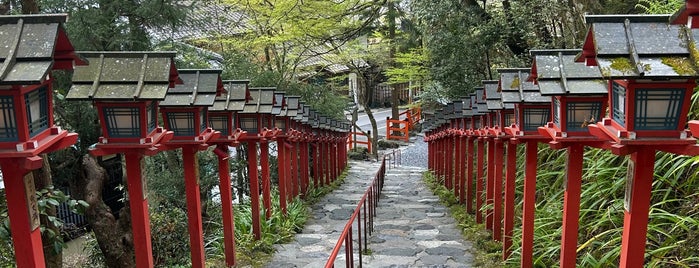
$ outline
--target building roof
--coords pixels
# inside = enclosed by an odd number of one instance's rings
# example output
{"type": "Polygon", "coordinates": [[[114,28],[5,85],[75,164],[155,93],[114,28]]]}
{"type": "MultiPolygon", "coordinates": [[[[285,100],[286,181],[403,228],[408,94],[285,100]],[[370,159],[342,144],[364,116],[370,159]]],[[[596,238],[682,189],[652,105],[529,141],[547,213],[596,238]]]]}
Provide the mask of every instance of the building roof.
{"type": "Polygon", "coordinates": [[[179,78],[184,82],[168,90],[165,99],[158,105],[165,107],[178,107],[201,106],[212,106],[216,97],[224,91],[223,84],[220,77],[222,70],[205,69],[201,70],[195,69],[184,69],[179,71],[179,78]]]}
{"type": "Polygon", "coordinates": [[[55,69],[73,69],[73,62],[83,63],[76,55],[63,27],[63,24],[66,20],[67,14],[39,14],[35,15],[20,15],[0,16],[0,85],[39,84],[45,80],[50,70],[55,69]]]}
{"type": "Polygon", "coordinates": [[[168,89],[178,81],[178,73],[173,61],[176,52],[77,52],[88,60],[90,64],[86,66],[77,66],[73,75],[73,84],[66,97],[67,99],[82,100],[164,100],[168,89]]]}
{"type": "Polygon", "coordinates": [[[690,52],[689,43],[693,42],[695,47],[699,44],[695,38],[689,38],[698,33],[699,29],[692,29],[688,30],[683,25],[670,25],[670,15],[586,15],[585,19],[588,26],[588,31],[579,61],[585,61],[590,65],[597,65],[605,78],[638,78],[642,77],[651,78],[689,78],[699,75],[690,52]]]}
{"type": "Polygon", "coordinates": [[[542,96],[537,85],[527,79],[530,75],[530,68],[504,68],[496,70],[500,73],[499,88],[502,95],[502,99],[503,103],[547,103],[551,102],[551,98],[547,96],[542,96]]]}
{"type": "Polygon", "coordinates": [[[588,94],[607,94],[607,80],[603,78],[599,68],[595,66],[587,66],[583,63],[575,62],[575,58],[582,51],[578,49],[560,49],[556,50],[530,50],[533,61],[529,80],[537,83],[542,95],[588,94]]]}

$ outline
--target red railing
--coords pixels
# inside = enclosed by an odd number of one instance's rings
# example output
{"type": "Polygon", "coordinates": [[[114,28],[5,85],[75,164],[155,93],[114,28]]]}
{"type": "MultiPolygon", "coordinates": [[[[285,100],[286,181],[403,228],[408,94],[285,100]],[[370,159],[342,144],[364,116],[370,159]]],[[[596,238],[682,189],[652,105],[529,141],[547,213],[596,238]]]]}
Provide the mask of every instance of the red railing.
{"type": "Polygon", "coordinates": [[[325,266],[327,268],[333,267],[338,254],[344,245],[345,253],[345,263],[346,267],[354,267],[354,251],[353,230],[355,219],[357,222],[357,231],[358,259],[359,267],[362,267],[362,258],[363,250],[367,249],[368,241],[368,236],[372,234],[374,226],[374,219],[381,191],[383,187],[387,165],[385,164],[388,160],[388,168],[400,166],[401,154],[400,150],[395,150],[383,156],[381,166],[374,176],[373,181],[359,201],[356,208],[346,224],[325,266]]]}
{"type": "Polygon", "coordinates": [[[387,117],[386,122],[387,126],[386,131],[386,140],[402,140],[408,143],[409,139],[409,128],[410,122],[406,120],[397,120],[391,119],[387,117]],[[401,135],[392,135],[397,132],[401,135]]]}
{"type": "MultiPolygon", "coordinates": [[[[371,138],[365,134],[361,132],[351,132],[348,138],[348,149],[350,150],[358,147],[357,144],[362,144],[367,145],[368,149],[368,150],[371,154],[372,150],[372,147],[371,138]],[[366,137],[366,140],[358,140],[357,137],[358,136],[366,137]]],[[[369,136],[371,132],[369,130],[369,136]]]]}
{"type": "Polygon", "coordinates": [[[408,127],[411,131],[414,127],[421,119],[421,109],[418,105],[417,107],[410,108],[403,112],[399,114],[399,119],[401,116],[405,116],[404,118],[408,123],[408,127]]]}

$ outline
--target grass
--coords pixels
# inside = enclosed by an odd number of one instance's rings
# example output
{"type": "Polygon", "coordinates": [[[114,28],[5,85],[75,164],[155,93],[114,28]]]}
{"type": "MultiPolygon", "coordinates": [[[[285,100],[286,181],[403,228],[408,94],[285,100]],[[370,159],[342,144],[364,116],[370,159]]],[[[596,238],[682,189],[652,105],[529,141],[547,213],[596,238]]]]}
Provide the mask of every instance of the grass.
{"type": "MultiPolygon", "coordinates": [[[[647,267],[699,267],[699,192],[699,175],[697,168],[699,157],[681,156],[657,152],[648,227],[645,261],[647,267]]],[[[615,267],[619,263],[621,240],[623,229],[624,203],[628,158],[614,155],[604,150],[586,148],[584,155],[584,169],[582,181],[577,256],[577,267],[615,267]]],[[[539,150],[533,255],[535,267],[551,267],[558,266],[560,251],[566,156],[565,150],[552,150],[546,145],[540,145],[539,150]]],[[[524,155],[523,146],[519,146],[518,151],[514,230],[513,235],[513,255],[501,263],[501,244],[492,241],[484,226],[475,223],[474,216],[465,212],[465,206],[457,204],[453,193],[442,186],[441,179],[428,172],[424,176],[425,180],[450,210],[462,229],[465,238],[474,242],[474,254],[478,267],[519,267],[521,255],[520,249],[524,155]]]]}

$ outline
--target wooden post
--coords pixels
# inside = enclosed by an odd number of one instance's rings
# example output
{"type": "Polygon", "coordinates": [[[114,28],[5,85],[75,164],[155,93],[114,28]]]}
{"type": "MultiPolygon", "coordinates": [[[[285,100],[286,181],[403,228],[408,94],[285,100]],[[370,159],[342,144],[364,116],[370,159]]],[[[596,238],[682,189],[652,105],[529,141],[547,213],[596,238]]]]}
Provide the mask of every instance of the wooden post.
{"type": "Polygon", "coordinates": [[[300,166],[302,185],[302,197],[308,192],[309,180],[309,146],[307,142],[301,142],[300,145],[301,150],[300,151],[300,166]]]}
{"type": "Polygon", "coordinates": [[[457,134],[454,139],[455,139],[455,166],[454,171],[455,169],[454,184],[454,194],[460,204],[463,204],[464,195],[463,194],[463,176],[465,164],[464,161],[464,157],[465,153],[463,149],[464,145],[463,138],[457,134]]]}
{"type": "Polygon", "coordinates": [[[483,179],[484,151],[485,143],[483,139],[479,138],[478,137],[477,158],[477,162],[476,166],[477,170],[476,187],[476,223],[483,223],[482,211],[481,211],[483,204],[482,200],[483,188],[483,179]]]}
{"type": "Polygon", "coordinates": [[[288,152],[288,157],[291,165],[289,166],[290,172],[291,184],[291,195],[292,199],[297,197],[299,194],[299,175],[298,168],[299,170],[298,148],[298,143],[292,142],[290,148],[288,152]]]}
{"type": "Polygon", "coordinates": [[[634,267],[643,267],[644,263],[648,220],[655,159],[655,150],[651,149],[639,149],[631,155],[628,168],[627,185],[625,201],[624,222],[621,250],[620,263],[619,267],[629,268],[634,267]]]}
{"type": "Polygon", "coordinates": [[[473,213],[473,205],[474,199],[473,201],[474,193],[473,184],[474,178],[473,180],[474,172],[474,138],[471,136],[467,136],[467,156],[466,181],[466,185],[467,197],[466,195],[467,203],[467,212],[473,213]]]}
{"type": "Polygon", "coordinates": [[[259,240],[261,237],[260,214],[259,193],[259,186],[257,166],[257,154],[256,150],[257,146],[257,142],[253,140],[248,142],[248,169],[250,188],[250,201],[252,213],[252,225],[253,233],[255,240],[259,240]]]}
{"type": "Polygon", "coordinates": [[[522,229],[522,244],[521,267],[526,268],[532,267],[533,263],[533,243],[534,221],[534,215],[536,198],[537,160],[538,149],[536,141],[527,141],[526,143],[525,170],[523,206],[522,229]]]}
{"type": "Polygon", "coordinates": [[[269,143],[265,140],[260,140],[260,160],[262,183],[263,201],[263,205],[265,209],[265,219],[271,218],[271,182],[269,164],[269,143]]]}
{"type": "Polygon", "coordinates": [[[227,267],[232,267],[236,265],[235,253],[234,222],[234,216],[232,204],[232,196],[231,183],[228,153],[229,153],[228,146],[227,144],[218,144],[216,150],[220,153],[217,152],[219,173],[219,186],[222,208],[223,237],[224,239],[224,253],[227,267]]]}
{"type": "Polygon", "coordinates": [[[493,202],[493,239],[496,241],[502,241],[502,200],[503,196],[502,189],[504,145],[502,138],[494,138],[494,176],[492,184],[493,202]]]}
{"type": "Polygon", "coordinates": [[[187,205],[188,226],[190,243],[190,248],[192,267],[205,268],[205,255],[203,243],[203,231],[201,213],[201,202],[199,184],[199,178],[198,171],[199,167],[196,155],[198,145],[193,146],[186,146],[182,148],[184,174],[185,176],[185,190],[187,205]]]}
{"type": "Polygon", "coordinates": [[[582,173],[583,163],[583,157],[584,147],[580,144],[571,144],[567,149],[567,173],[564,196],[563,219],[561,246],[560,267],[576,267],[578,229],[582,173]]]}
{"type": "MultiPolygon", "coordinates": [[[[4,180],[8,211],[8,215],[10,219],[11,232],[15,253],[16,264],[18,268],[24,268],[45,267],[45,261],[39,225],[39,214],[35,192],[33,177],[28,169],[24,168],[23,162],[24,158],[4,158],[0,160],[4,180]]],[[[148,264],[147,260],[141,259],[137,259],[138,263],[148,264]]],[[[148,243],[143,246],[150,244],[150,231],[148,228],[148,243]]],[[[152,257],[150,260],[150,266],[142,266],[145,267],[152,267],[152,257]]]]}
{"type": "Polygon", "coordinates": [[[507,150],[506,175],[505,184],[504,227],[503,242],[503,261],[509,258],[512,252],[512,239],[514,219],[515,188],[516,186],[516,169],[517,165],[516,161],[517,157],[517,145],[513,143],[507,143],[507,150]]]}
{"type": "Polygon", "coordinates": [[[495,176],[495,143],[493,138],[488,138],[487,157],[487,167],[486,190],[486,196],[485,205],[487,208],[485,212],[486,216],[486,229],[490,230],[494,232],[493,227],[493,199],[494,195],[493,191],[495,176]]]}
{"type": "Polygon", "coordinates": [[[284,138],[277,138],[277,157],[278,163],[277,167],[279,180],[278,184],[279,192],[280,197],[279,198],[280,207],[284,215],[287,215],[287,201],[289,197],[287,191],[289,178],[287,176],[287,172],[288,160],[286,147],[286,143],[284,138]]]}

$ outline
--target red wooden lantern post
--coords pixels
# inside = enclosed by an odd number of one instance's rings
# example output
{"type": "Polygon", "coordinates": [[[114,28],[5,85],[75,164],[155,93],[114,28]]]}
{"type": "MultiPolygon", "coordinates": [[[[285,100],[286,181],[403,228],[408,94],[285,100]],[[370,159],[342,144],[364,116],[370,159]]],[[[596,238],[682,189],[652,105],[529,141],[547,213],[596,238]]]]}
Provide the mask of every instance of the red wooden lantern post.
{"type": "Polygon", "coordinates": [[[501,242],[503,233],[502,231],[503,209],[503,171],[504,145],[506,141],[509,141],[510,136],[505,133],[503,126],[510,125],[506,123],[514,120],[514,105],[510,103],[506,105],[502,103],[501,95],[498,89],[498,80],[488,80],[483,82],[488,110],[495,114],[495,118],[491,118],[492,122],[488,135],[491,136],[494,144],[493,158],[494,158],[493,166],[494,168],[491,186],[492,192],[493,213],[492,214],[493,219],[492,223],[493,239],[501,242]]]}
{"type": "Polygon", "coordinates": [[[515,124],[504,129],[508,135],[513,136],[511,143],[526,143],[525,169],[522,226],[522,248],[521,267],[531,267],[533,263],[532,257],[533,245],[534,217],[536,190],[537,157],[538,143],[548,141],[547,137],[539,135],[538,128],[550,121],[550,97],[544,97],[540,95],[538,87],[527,80],[530,70],[529,68],[513,68],[509,69],[499,69],[500,77],[499,84],[502,96],[502,103],[515,103],[515,124]]]}
{"type": "Polygon", "coordinates": [[[242,111],[238,113],[238,122],[240,128],[248,133],[243,140],[247,142],[248,146],[248,169],[250,184],[250,193],[252,213],[253,229],[253,234],[256,239],[260,239],[261,235],[260,224],[260,205],[259,201],[260,187],[260,182],[258,176],[257,151],[257,143],[260,142],[260,162],[262,182],[263,202],[266,210],[265,217],[271,216],[271,200],[270,189],[269,164],[268,160],[269,156],[268,140],[279,134],[279,130],[271,129],[273,123],[272,110],[275,88],[250,88],[250,97],[247,101],[242,111]]]}
{"type": "Polygon", "coordinates": [[[187,205],[187,211],[192,267],[205,267],[205,256],[203,240],[203,234],[199,177],[199,165],[196,153],[208,147],[207,141],[217,138],[221,133],[208,127],[207,108],[213,105],[217,95],[221,95],[224,90],[222,82],[220,78],[221,70],[179,70],[179,76],[183,83],[169,89],[165,98],[160,104],[164,124],[166,129],[173,131],[174,137],[165,144],[168,149],[181,149],[183,158],[184,182],[187,205]]]}
{"type": "Polygon", "coordinates": [[[473,213],[473,198],[474,154],[474,141],[475,139],[473,121],[475,120],[473,116],[473,110],[471,107],[471,97],[465,97],[461,99],[463,104],[462,110],[462,114],[464,117],[464,132],[462,136],[465,136],[466,148],[465,147],[466,157],[466,166],[465,171],[466,175],[464,179],[466,195],[465,197],[467,212],[473,213]]]}
{"type": "Polygon", "coordinates": [[[603,75],[609,78],[609,98],[610,116],[589,127],[589,132],[601,139],[613,142],[611,152],[618,155],[630,155],[624,204],[624,226],[621,248],[620,267],[643,267],[645,258],[645,250],[655,155],[657,150],[676,154],[699,155],[699,149],[694,138],[689,138],[684,130],[692,92],[695,86],[696,68],[687,44],[695,41],[686,35],[692,33],[679,25],[669,25],[670,15],[617,16],[585,16],[589,29],[580,60],[599,67],[603,75]],[[618,68],[620,56],[628,64],[629,68],[618,68]],[[688,64],[689,68],[680,68],[677,63],[688,64]],[[631,49],[620,51],[620,45],[631,49]]]}
{"type": "Polygon", "coordinates": [[[65,99],[70,100],[92,100],[98,112],[103,135],[90,153],[96,156],[124,153],[126,161],[127,184],[131,217],[133,239],[137,267],[153,267],[150,226],[145,178],[142,177],[145,156],[151,156],[162,150],[162,144],[173,138],[173,133],[158,126],[158,101],[164,100],[167,89],[173,87],[178,77],[173,60],[175,52],[82,52],[82,56],[86,57],[91,65],[76,67],[73,77],[73,84],[65,99]]]}
{"type": "Polygon", "coordinates": [[[587,124],[593,124],[603,116],[606,109],[607,93],[607,84],[597,67],[588,67],[581,63],[575,63],[575,57],[581,50],[532,50],[533,63],[529,80],[535,82],[539,87],[541,94],[545,96],[552,96],[551,108],[553,113],[552,121],[539,128],[540,135],[551,137],[550,147],[554,149],[567,149],[566,178],[563,212],[563,225],[560,260],[560,267],[572,267],[576,265],[578,229],[584,146],[588,146],[600,148],[608,147],[609,143],[601,140],[589,133],[587,129],[587,124]]]}
{"type": "Polygon", "coordinates": [[[453,191],[455,196],[460,203],[463,203],[463,188],[465,161],[465,150],[462,148],[465,146],[465,142],[462,138],[463,130],[463,125],[462,114],[463,106],[461,100],[456,100],[451,103],[453,110],[451,117],[451,134],[453,138],[454,149],[454,168],[453,191]]]}
{"type": "Polygon", "coordinates": [[[208,118],[209,124],[214,130],[218,131],[222,134],[214,139],[210,140],[209,144],[217,144],[214,151],[218,158],[219,180],[219,188],[222,204],[222,209],[224,237],[224,252],[227,266],[235,266],[236,262],[235,257],[234,216],[232,202],[233,198],[231,186],[231,182],[229,162],[229,146],[239,147],[239,141],[247,134],[236,126],[236,114],[243,109],[247,98],[249,97],[248,80],[229,80],[223,81],[225,92],[216,97],[214,104],[208,111],[208,118]]]}
{"type": "Polygon", "coordinates": [[[473,126],[473,135],[476,140],[477,145],[476,160],[476,181],[475,194],[476,202],[475,200],[476,208],[476,223],[483,223],[483,211],[482,213],[484,197],[483,195],[484,182],[485,150],[486,143],[482,135],[485,127],[485,121],[486,121],[484,112],[486,108],[479,109],[478,102],[478,96],[477,92],[470,94],[471,100],[471,105],[474,117],[473,126]]]}
{"type": "Polygon", "coordinates": [[[0,30],[4,35],[4,46],[0,44],[0,54],[4,56],[0,61],[0,109],[3,119],[0,123],[0,165],[3,175],[12,237],[17,267],[45,267],[45,262],[41,237],[38,206],[32,170],[41,168],[43,162],[40,154],[48,153],[69,147],[77,141],[77,134],[68,132],[54,125],[52,98],[52,79],[47,75],[50,70],[72,70],[76,57],[62,25],[66,20],[66,14],[50,15],[0,16],[0,30]]]}

